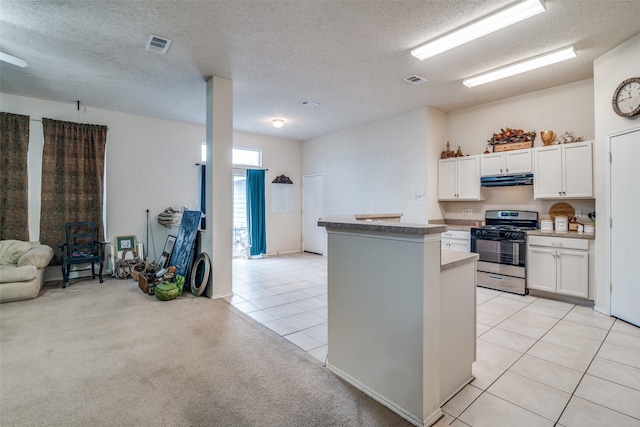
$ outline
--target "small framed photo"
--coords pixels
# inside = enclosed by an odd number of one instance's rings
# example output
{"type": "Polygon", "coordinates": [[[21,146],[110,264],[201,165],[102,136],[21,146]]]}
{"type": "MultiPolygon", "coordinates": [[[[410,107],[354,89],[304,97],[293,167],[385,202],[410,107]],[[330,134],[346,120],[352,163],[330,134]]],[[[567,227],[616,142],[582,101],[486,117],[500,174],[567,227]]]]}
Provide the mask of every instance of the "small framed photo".
{"type": "Polygon", "coordinates": [[[168,259],[170,259],[175,245],[176,240],[176,236],[169,235],[166,240],[165,245],[163,249],[163,254],[166,254],[168,259]]]}
{"type": "Polygon", "coordinates": [[[115,236],[116,250],[116,254],[118,259],[122,257],[122,252],[126,249],[131,249],[137,252],[137,241],[136,236],[115,236]]]}
{"type": "Polygon", "coordinates": [[[160,270],[165,267],[168,263],[169,260],[165,254],[162,254],[158,262],[157,269],[155,270],[160,270]]]}

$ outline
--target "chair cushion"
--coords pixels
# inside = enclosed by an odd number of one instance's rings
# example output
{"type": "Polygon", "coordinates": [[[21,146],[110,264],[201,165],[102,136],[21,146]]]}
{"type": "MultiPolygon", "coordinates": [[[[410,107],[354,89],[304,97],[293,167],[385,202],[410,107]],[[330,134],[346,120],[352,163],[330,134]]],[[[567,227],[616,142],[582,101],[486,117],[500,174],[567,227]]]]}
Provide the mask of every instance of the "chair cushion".
{"type": "Polygon", "coordinates": [[[43,268],[47,266],[51,260],[53,256],[53,252],[52,248],[46,245],[41,245],[34,247],[21,255],[17,262],[17,266],[33,265],[38,268],[43,268]]]}
{"type": "Polygon", "coordinates": [[[6,265],[17,264],[20,256],[32,248],[32,244],[29,242],[20,241],[16,240],[5,240],[0,242],[0,265],[6,265]]]}
{"type": "Polygon", "coordinates": [[[38,269],[32,265],[28,265],[19,267],[11,265],[0,265],[0,283],[7,283],[29,281],[35,279],[37,275],[38,269]]]}

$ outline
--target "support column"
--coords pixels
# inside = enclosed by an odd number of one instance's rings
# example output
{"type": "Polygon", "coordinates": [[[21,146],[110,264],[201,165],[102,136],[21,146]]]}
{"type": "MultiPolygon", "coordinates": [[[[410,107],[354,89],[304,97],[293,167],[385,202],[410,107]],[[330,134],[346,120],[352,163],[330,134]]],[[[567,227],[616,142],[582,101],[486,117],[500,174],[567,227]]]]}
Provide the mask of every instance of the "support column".
{"type": "Polygon", "coordinates": [[[211,298],[219,298],[232,295],[232,240],[233,218],[232,168],[233,126],[233,81],[213,76],[207,80],[206,93],[207,106],[206,111],[206,141],[207,149],[206,188],[207,196],[206,201],[207,229],[202,238],[202,251],[208,253],[211,259],[211,276],[212,282],[207,288],[207,296],[211,298]]]}

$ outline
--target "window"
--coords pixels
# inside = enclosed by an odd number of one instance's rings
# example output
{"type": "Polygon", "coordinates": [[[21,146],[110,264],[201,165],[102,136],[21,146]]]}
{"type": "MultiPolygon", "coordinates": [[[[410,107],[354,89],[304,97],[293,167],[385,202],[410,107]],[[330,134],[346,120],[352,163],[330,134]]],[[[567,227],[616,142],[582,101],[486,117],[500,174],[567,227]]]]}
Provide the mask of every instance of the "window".
{"type": "MultiPolygon", "coordinates": [[[[237,147],[233,147],[232,156],[232,162],[234,165],[257,166],[259,167],[262,166],[262,151],[258,149],[242,148],[237,147]]],[[[207,150],[207,146],[205,142],[201,143],[201,161],[206,163],[207,150]]]]}
{"type": "Polygon", "coordinates": [[[262,154],[261,150],[245,148],[233,147],[232,162],[235,166],[236,165],[259,166],[258,167],[262,166],[262,154]]]}

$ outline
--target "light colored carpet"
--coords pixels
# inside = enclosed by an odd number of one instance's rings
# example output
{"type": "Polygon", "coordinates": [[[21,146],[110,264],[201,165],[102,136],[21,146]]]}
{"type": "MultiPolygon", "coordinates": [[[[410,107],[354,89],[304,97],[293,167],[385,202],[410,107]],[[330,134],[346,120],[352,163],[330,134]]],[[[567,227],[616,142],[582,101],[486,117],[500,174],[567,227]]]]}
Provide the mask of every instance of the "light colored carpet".
{"type": "Polygon", "coordinates": [[[162,302],[141,292],[134,281],[111,279],[100,285],[97,280],[72,281],[68,287],[45,286],[37,299],[0,305],[0,424],[6,426],[408,426],[408,422],[335,376],[305,352],[243,314],[224,301],[184,295],[178,300],[162,302]]]}

